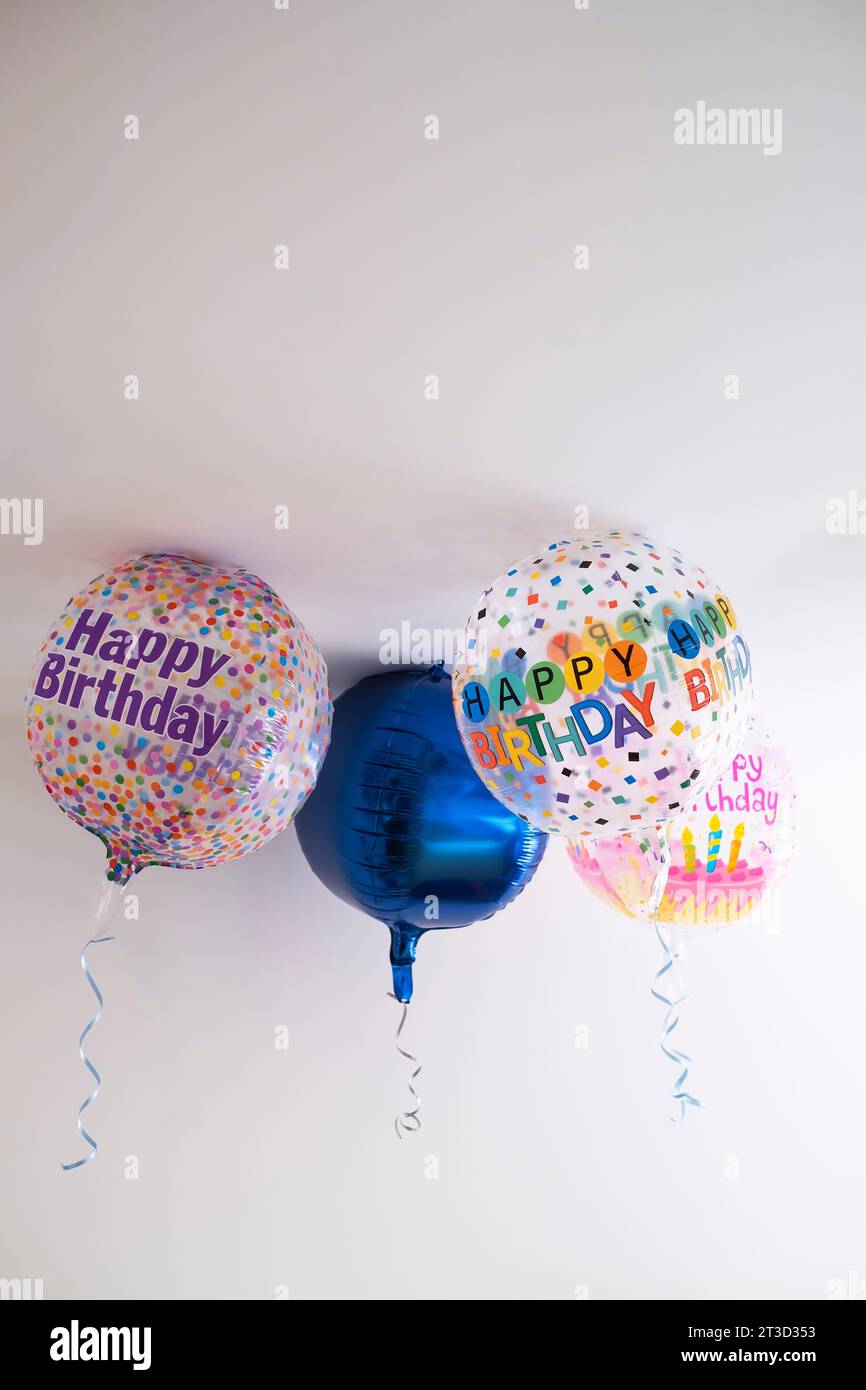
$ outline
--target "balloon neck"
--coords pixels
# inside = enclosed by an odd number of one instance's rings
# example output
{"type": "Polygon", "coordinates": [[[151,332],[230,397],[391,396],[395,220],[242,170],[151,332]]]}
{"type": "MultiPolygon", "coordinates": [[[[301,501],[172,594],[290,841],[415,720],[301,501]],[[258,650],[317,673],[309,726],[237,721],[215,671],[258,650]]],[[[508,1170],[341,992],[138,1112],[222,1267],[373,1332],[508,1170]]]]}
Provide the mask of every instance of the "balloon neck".
{"type": "Polygon", "coordinates": [[[393,993],[401,1003],[407,1003],[411,1000],[413,992],[413,969],[418,941],[424,929],[404,924],[394,924],[389,926],[391,938],[390,960],[392,969],[393,993]]]}
{"type": "Polygon", "coordinates": [[[124,842],[117,839],[104,839],[107,854],[106,877],[109,882],[122,887],[149,862],[139,856],[124,842]]]}

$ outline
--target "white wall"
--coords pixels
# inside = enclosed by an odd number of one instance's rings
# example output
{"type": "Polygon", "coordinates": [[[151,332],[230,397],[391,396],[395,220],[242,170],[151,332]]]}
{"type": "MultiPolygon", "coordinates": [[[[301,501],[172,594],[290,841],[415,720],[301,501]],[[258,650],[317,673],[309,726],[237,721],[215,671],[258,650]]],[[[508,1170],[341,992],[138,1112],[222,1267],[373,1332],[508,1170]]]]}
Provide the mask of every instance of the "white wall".
{"type": "Polygon", "coordinates": [[[14,192],[6,225],[3,495],[45,498],[44,544],[0,537],[3,606],[0,1065],[5,1141],[0,1152],[0,1276],[43,1278],[46,1296],[270,1297],[284,1283],[295,1297],[546,1297],[801,1296],[823,1298],[832,1279],[866,1278],[862,998],[866,960],[862,832],[865,537],[826,534],[827,499],[866,487],[862,448],[863,13],[856,3],[601,3],[402,3],[162,4],[15,5],[3,17],[3,180],[14,192]],[[326,895],[305,866],[292,830],[247,861],[199,875],[148,870],[137,885],[142,918],[91,958],[108,1007],[91,1045],[105,1088],[89,1114],[100,1157],[73,1174],[75,1108],[89,1089],[76,1044],[92,1003],[77,964],[101,862],[99,846],[53,807],[28,763],[20,709],[39,638],[70,592],[120,556],[147,547],[183,549],[259,569],[319,638],[339,689],[374,666],[383,626],[458,626],[486,582],[543,538],[568,534],[575,505],[588,504],[594,523],[642,527],[706,566],[730,592],[749,637],[764,714],[790,745],[802,789],[800,840],[780,935],[742,928],[691,945],[681,1036],[705,1110],[669,1124],[671,1069],[657,1049],[661,1012],[648,993],[658,954],[651,935],[591,900],[554,844],[533,885],[498,921],[422,941],[408,1042],[422,1062],[423,1132],[400,1143],[391,1125],[408,1092],[393,1036],[385,931],[326,895]],[[783,108],[784,149],[675,147],[672,112],[697,102],[783,108]],[[288,537],[271,526],[278,503],[293,511],[288,537]],[[290,244],[290,272],[271,268],[277,242],[290,244]],[[141,400],[123,400],[123,376],[140,374],[141,400]],[[139,143],[121,137],[126,114],[141,117],[139,143]],[[591,269],[572,269],[573,245],[586,242],[591,269]],[[723,399],[725,374],[740,376],[741,400],[723,399]],[[441,400],[423,399],[428,372],[441,376],[441,400]],[[289,1053],[274,1051],[273,1029],[288,1024],[289,1053]],[[422,138],[429,113],[440,115],[440,141],[422,138]],[[142,1163],[138,1182],[122,1176],[128,1154],[142,1163]],[[576,1026],[590,1027],[589,1051],[574,1049],[576,1026]]]}

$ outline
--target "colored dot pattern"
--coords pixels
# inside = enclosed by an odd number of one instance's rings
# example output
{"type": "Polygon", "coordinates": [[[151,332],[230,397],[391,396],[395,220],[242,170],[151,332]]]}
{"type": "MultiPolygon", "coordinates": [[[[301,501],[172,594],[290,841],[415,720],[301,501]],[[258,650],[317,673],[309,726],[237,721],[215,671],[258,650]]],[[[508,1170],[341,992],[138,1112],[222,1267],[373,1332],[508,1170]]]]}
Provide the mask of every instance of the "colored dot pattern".
{"type": "MultiPolygon", "coordinates": [[[[193,869],[218,865],[253,851],[289,824],[314,787],[328,744],[333,714],[325,664],[315,641],[265,581],[244,570],[223,570],[181,556],[159,553],[127,561],[99,577],[69,601],[40,648],[27,701],[27,734],[34,763],[49,793],[66,814],[105,843],[108,853],[108,878],[121,882],[148,865],[193,869]],[[36,678],[47,655],[61,650],[83,609],[112,612],[114,627],[134,634],[148,629],[204,644],[229,657],[213,680],[197,691],[185,687],[184,699],[199,710],[228,721],[224,734],[206,756],[196,756],[190,745],[96,715],[89,689],[77,709],[35,694],[36,678]]],[[[135,672],[134,686],[146,696],[164,694],[167,683],[143,662],[135,672]]],[[[97,654],[81,657],[79,671],[98,678],[113,664],[97,654]]]]}
{"type": "Polygon", "coordinates": [[[483,594],[467,624],[466,658],[454,664],[453,682],[455,716],[470,760],[493,794],[537,828],[574,838],[604,839],[668,821],[709,788],[731,762],[743,742],[752,701],[751,662],[732,606],[704,572],[676,552],[635,533],[611,532],[600,536],[558,541],[502,574],[483,594]],[[545,661],[565,667],[565,686],[555,703],[526,702],[518,713],[490,711],[489,722],[498,725],[498,751],[504,734],[518,728],[517,719],[542,714],[562,754],[561,760],[545,750],[542,766],[500,757],[497,767],[482,766],[472,740],[481,726],[467,719],[462,694],[470,682],[483,682],[488,691],[499,672],[513,672],[524,678],[535,663],[545,661]],[[616,732],[579,750],[569,742],[571,706],[583,698],[571,686],[568,663],[578,652],[593,659],[593,696],[613,712],[628,690],[641,700],[653,682],[651,737],[628,736],[616,747],[616,732]],[[686,672],[706,660],[711,668],[689,679],[714,685],[737,646],[748,669],[696,710],[686,672]],[[610,650],[629,640],[639,644],[646,657],[639,679],[615,679],[617,664],[610,650]]]}

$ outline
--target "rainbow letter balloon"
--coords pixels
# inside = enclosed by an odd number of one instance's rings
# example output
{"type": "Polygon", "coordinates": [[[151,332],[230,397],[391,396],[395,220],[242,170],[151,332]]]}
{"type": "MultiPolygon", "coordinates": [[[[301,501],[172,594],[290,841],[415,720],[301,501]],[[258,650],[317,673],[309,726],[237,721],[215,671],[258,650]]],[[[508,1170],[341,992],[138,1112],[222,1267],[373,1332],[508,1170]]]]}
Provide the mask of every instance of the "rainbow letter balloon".
{"type": "Polygon", "coordinates": [[[120,884],[148,864],[191,869],[217,865],[250,852],[290,823],[314,786],[328,745],[332,712],[324,661],[314,640],[265,581],[244,570],[213,567],[182,556],[159,553],[124,562],[93,581],[68,603],[41,646],[27,702],[27,729],[33,760],[50,794],[69,817],[103,840],[108,850],[108,878],[120,884]]]}
{"type": "Polygon", "coordinates": [[[482,594],[469,621],[465,656],[454,664],[453,693],[457,723],[472,767],[499,800],[535,827],[574,839],[601,839],[655,826],[675,817],[711,786],[741,747],[752,697],[751,657],[731,601],[705,573],[680,554],[638,535],[613,532],[602,536],[555,542],[505,572],[482,594]]]}

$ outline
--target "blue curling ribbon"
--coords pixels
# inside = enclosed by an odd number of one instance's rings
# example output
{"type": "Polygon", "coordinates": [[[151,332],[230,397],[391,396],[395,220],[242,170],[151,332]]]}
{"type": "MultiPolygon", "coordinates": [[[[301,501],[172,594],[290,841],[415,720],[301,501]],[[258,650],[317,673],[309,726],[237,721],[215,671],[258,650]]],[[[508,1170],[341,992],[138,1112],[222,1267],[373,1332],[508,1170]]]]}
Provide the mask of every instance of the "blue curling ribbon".
{"type": "MultiPolygon", "coordinates": [[[[667,1007],[666,1011],[660,1044],[661,1049],[666,1058],[683,1068],[673,1084],[673,1099],[680,1103],[680,1115],[671,1117],[672,1122],[680,1122],[684,1118],[687,1104],[702,1109],[701,1102],[684,1089],[689,1072],[688,1064],[691,1060],[690,1056],[681,1051],[668,1046],[666,1041],[677,1027],[679,1023],[677,1007],[687,996],[683,995],[673,1001],[653,986],[651,991],[654,998],[667,1007]]],[[[660,927],[658,921],[654,922],[657,938],[666,956],[665,962],[653,977],[658,983],[666,973],[672,969],[676,956],[671,950],[667,940],[660,927]]]]}
{"type": "Polygon", "coordinates": [[[115,940],[114,936],[90,937],[83,949],[80,957],[82,970],[98,1001],[98,1010],[86,1025],[81,1033],[79,1040],[79,1053],[81,1060],[93,1077],[96,1083],[95,1089],[86,1097],[79,1108],[77,1119],[77,1127],[82,1138],[90,1145],[91,1151],[76,1162],[60,1164],[62,1171],[71,1171],[87,1164],[95,1157],[98,1147],[96,1142],[83,1126],[81,1116],[96,1098],[101,1088],[101,1077],[84,1051],[84,1042],[90,1032],[101,1019],[104,999],[87,966],[86,957],[87,949],[92,945],[115,940]]]}
{"type": "MultiPolygon", "coordinates": [[[[672,1122],[681,1122],[685,1116],[687,1104],[702,1109],[701,1102],[684,1089],[689,1072],[690,1055],[667,1045],[667,1041],[679,1024],[678,1006],[687,996],[683,995],[673,1001],[653,985],[651,992],[654,998],[665,1006],[666,1010],[660,1042],[661,1050],[665,1057],[682,1069],[673,1084],[673,1099],[680,1104],[679,1116],[671,1116],[672,1122]]],[[[671,949],[667,939],[658,921],[658,913],[666,888],[670,863],[665,826],[658,833],[658,865],[649,904],[649,915],[654,925],[658,941],[665,955],[665,961],[653,978],[657,985],[672,968],[678,956],[671,949]]]]}
{"type": "Polygon", "coordinates": [[[415,1056],[400,1046],[399,1039],[406,1021],[409,1006],[408,1001],[399,999],[396,994],[389,993],[388,997],[394,999],[398,1004],[402,1004],[402,1013],[395,1037],[395,1048],[414,1068],[407,1084],[414,1101],[414,1108],[403,1112],[395,1118],[395,1129],[398,1137],[402,1139],[405,1133],[416,1133],[421,1129],[420,1108],[421,1102],[413,1084],[422,1069],[415,1056]]]}

